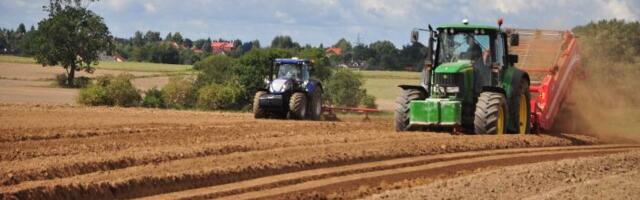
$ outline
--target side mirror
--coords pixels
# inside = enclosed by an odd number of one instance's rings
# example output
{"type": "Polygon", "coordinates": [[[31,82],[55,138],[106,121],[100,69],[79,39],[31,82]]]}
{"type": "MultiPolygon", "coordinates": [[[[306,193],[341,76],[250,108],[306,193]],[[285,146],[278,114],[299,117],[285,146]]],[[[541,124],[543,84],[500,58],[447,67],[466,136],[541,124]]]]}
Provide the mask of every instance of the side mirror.
{"type": "Polygon", "coordinates": [[[518,46],[519,44],[519,34],[515,33],[513,34],[511,34],[510,37],[510,45],[513,46],[518,46]]]}
{"type": "Polygon", "coordinates": [[[509,54],[507,58],[508,63],[509,63],[513,64],[518,63],[518,55],[510,54],[509,54]]]}
{"type": "Polygon", "coordinates": [[[413,30],[411,33],[411,43],[417,43],[419,38],[419,32],[417,30],[413,30]]]}

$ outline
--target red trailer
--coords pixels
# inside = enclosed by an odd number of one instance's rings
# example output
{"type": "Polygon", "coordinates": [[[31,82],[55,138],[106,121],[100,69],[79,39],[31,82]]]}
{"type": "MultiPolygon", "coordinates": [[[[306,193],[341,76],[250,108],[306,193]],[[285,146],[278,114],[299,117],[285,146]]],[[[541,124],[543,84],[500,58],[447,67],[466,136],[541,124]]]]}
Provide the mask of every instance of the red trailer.
{"type": "Polygon", "coordinates": [[[519,63],[516,65],[529,73],[531,80],[530,92],[532,93],[531,103],[532,123],[533,130],[547,130],[552,127],[554,120],[562,105],[566,97],[573,79],[576,75],[577,71],[580,67],[580,60],[576,38],[571,32],[567,31],[517,29],[514,31],[520,35],[520,44],[512,49],[512,53],[519,54],[519,63]]]}

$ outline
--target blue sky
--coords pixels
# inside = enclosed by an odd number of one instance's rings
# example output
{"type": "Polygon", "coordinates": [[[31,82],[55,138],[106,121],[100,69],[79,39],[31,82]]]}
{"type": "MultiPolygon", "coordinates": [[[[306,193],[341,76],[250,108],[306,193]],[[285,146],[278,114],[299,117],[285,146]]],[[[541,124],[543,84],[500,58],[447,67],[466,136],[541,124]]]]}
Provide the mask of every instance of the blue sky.
{"type": "MultiPolygon", "coordinates": [[[[640,20],[640,0],[479,0],[473,1],[455,0],[281,0],[103,0],[85,5],[102,16],[113,34],[118,37],[131,37],[136,30],[149,30],[160,31],[163,37],[169,32],[179,31],[183,36],[193,39],[208,37],[230,39],[238,38],[244,41],[259,39],[263,45],[268,45],[275,35],[289,35],[302,44],[317,45],[321,43],[329,45],[344,37],[354,43],[359,35],[362,42],[369,43],[379,40],[389,40],[400,46],[408,43],[411,29],[418,26],[422,27],[460,21],[466,17],[473,23],[494,24],[497,18],[504,17],[506,26],[525,28],[569,29],[577,25],[584,24],[595,20],[616,18],[628,20],[640,20]]],[[[49,0],[0,0],[0,27],[14,29],[21,22],[28,26],[35,24],[47,15],[41,9],[49,0]]]]}

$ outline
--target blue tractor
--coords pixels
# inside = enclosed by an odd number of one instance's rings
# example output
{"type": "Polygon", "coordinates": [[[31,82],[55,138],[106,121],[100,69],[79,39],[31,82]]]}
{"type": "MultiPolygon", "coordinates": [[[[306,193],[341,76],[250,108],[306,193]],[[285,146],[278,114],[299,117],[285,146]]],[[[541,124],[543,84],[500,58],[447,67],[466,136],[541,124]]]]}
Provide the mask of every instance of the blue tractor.
{"type": "Polygon", "coordinates": [[[276,59],[270,69],[267,88],[259,89],[256,93],[253,102],[253,110],[255,118],[305,119],[320,120],[322,109],[322,97],[323,89],[320,81],[310,78],[310,76],[313,71],[312,62],[306,59],[299,59],[294,57],[289,59],[276,59]]]}

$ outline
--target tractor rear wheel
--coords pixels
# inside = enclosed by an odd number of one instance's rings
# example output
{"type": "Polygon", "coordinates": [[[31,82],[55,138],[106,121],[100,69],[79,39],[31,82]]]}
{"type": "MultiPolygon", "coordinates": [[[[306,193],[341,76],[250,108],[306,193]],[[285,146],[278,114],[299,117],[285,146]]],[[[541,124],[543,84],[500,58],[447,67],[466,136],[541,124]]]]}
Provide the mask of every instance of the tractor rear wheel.
{"type": "Polygon", "coordinates": [[[521,84],[519,85],[521,86],[520,91],[518,103],[518,117],[516,118],[518,121],[518,134],[525,134],[530,133],[531,126],[530,117],[531,119],[530,98],[529,85],[527,80],[523,80],[521,84]]]}
{"type": "Polygon", "coordinates": [[[254,118],[258,119],[267,117],[267,112],[259,106],[259,98],[264,95],[267,94],[265,91],[257,91],[255,95],[253,101],[253,108],[254,118]]]}
{"type": "Polygon", "coordinates": [[[303,119],[306,117],[307,105],[307,99],[304,93],[300,92],[296,92],[291,96],[289,104],[289,115],[291,119],[303,119]]]}
{"type": "Polygon", "coordinates": [[[476,134],[504,134],[506,131],[506,117],[508,112],[507,108],[506,99],[504,95],[500,93],[490,92],[482,92],[479,97],[476,106],[474,124],[474,130],[476,134]]]}
{"type": "Polygon", "coordinates": [[[402,91],[402,95],[396,99],[395,120],[395,129],[397,132],[404,131],[408,131],[409,122],[409,103],[414,100],[421,100],[426,98],[424,93],[422,91],[414,89],[407,89],[402,91]]]}
{"type": "Polygon", "coordinates": [[[322,112],[322,90],[318,89],[313,92],[311,96],[311,101],[309,101],[308,110],[309,108],[308,118],[312,120],[320,120],[322,112]]]}

